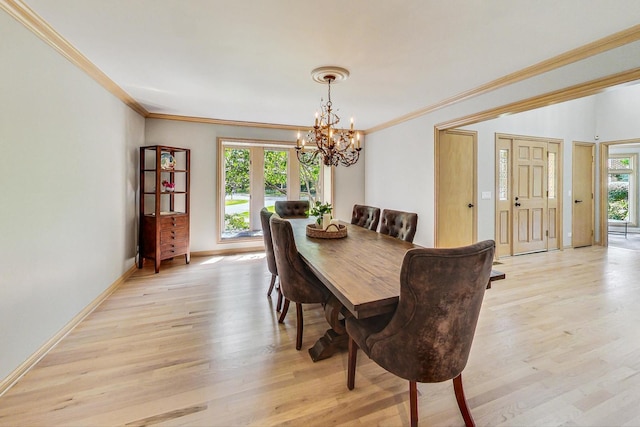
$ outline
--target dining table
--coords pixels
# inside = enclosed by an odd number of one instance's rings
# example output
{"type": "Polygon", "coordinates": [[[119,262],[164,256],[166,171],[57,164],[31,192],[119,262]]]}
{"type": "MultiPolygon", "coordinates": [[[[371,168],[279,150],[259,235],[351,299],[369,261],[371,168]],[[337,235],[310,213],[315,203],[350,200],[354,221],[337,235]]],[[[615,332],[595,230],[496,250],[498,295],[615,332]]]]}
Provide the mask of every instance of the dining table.
{"type": "MultiPolygon", "coordinates": [[[[332,295],[324,306],[325,316],[331,328],[308,350],[313,362],[327,358],[347,345],[348,339],[344,325],[344,318],[351,316],[360,319],[387,313],[395,310],[400,294],[400,273],[404,257],[409,249],[423,247],[412,243],[355,225],[339,221],[340,226],[346,227],[347,236],[343,238],[326,238],[308,237],[307,226],[315,222],[315,218],[288,218],[292,226],[297,249],[303,261],[327,288],[332,295]]],[[[506,278],[504,273],[493,270],[487,288],[491,288],[491,282],[506,278]]]]}

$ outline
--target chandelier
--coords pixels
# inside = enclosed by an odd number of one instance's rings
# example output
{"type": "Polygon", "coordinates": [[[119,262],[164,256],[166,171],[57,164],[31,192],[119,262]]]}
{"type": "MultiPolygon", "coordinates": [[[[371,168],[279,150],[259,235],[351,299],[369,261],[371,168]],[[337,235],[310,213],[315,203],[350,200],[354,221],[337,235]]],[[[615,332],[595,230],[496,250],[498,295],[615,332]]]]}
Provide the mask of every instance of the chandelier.
{"type": "Polygon", "coordinates": [[[320,116],[316,111],[314,126],[308,132],[306,138],[300,139],[300,132],[297,137],[296,148],[297,158],[304,165],[316,165],[318,156],[320,156],[324,165],[329,166],[349,166],[355,164],[358,160],[361,149],[359,133],[354,131],[354,123],[352,117],[349,130],[339,129],[335,127],[340,121],[340,117],[333,111],[331,97],[331,83],[346,79],[350,74],[347,69],[336,67],[322,67],[312,71],[312,76],[315,81],[321,83],[326,83],[328,88],[328,98],[326,103],[321,105],[320,116]],[[305,150],[306,143],[315,145],[315,149],[305,150]]]}

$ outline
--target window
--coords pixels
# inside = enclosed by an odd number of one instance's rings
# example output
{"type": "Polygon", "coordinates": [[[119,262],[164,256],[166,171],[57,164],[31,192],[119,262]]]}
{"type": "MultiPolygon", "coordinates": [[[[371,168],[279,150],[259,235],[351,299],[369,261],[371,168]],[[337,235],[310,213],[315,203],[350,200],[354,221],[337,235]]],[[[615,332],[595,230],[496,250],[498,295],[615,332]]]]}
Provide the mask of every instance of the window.
{"type": "Polygon", "coordinates": [[[324,201],[325,175],[330,176],[320,162],[310,167],[301,165],[296,156],[294,145],[290,143],[225,139],[218,139],[218,154],[220,161],[219,186],[218,190],[220,205],[218,225],[220,224],[219,242],[231,242],[243,239],[262,239],[262,232],[259,212],[263,206],[273,212],[276,200],[308,200],[313,204],[317,200],[324,201]]]}
{"type": "Polygon", "coordinates": [[[610,154],[608,161],[608,219],[615,220],[627,221],[633,224],[637,224],[635,204],[636,204],[635,190],[637,179],[637,154],[610,154]]]}
{"type": "Polygon", "coordinates": [[[556,179],[556,153],[549,151],[548,154],[548,175],[547,179],[548,183],[548,199],[556,199],[556,188],[557,184],[556,179]]]}
{"type": "Polygon", "coordinates": [[[498,168],[499,174],[498,185],[498,196],[500,201],[506,201],[508,196],[508,165],[509,167],[508,150],[506,149],[499,149],[499,164],[498,168]]]}

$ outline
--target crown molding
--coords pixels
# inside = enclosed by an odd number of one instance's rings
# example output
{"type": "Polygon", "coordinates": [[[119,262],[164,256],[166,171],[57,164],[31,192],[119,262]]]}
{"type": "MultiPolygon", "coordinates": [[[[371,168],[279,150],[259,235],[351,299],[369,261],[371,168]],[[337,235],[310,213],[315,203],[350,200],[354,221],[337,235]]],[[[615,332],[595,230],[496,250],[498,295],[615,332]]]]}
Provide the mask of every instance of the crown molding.
{"type": "Polygon", "coordinates": [[[365,130],[365,134],[373,133],[449,106],[460,102],[536,76],[607,51],[640,40],[640,24],[629,28],[580,47],[566,52],[551,58],[502,77],[490,82],[441,101],[432,105],[402,116],[369,129],[365,130]]]}
{"type": "Polygon", "coordinates": [[[189,122],[213,124],[220,125],[237,126],[276,129],[297,131],[308,128],[310,126],[301,126],[278,124],[255,122],[242,121],[219,119],[200,117],[176,115],[157,113],[148,113],[145,118],[156,119],[171,120],[189,122]]]}
{"type": "Polygon", "coordinates": [[[618,85],[635,81],[640,79],[640,68],[636,68],[630,70],[600,78],[526,99],[502,106],[459,118],[449,121],[440,123],[435,125],[436,129],[441,130],[459,127],[497,118],[504,115],[508,115],[527,111],[596,94],[601,92],[607,88],[618,85]]]}
{"type": "Polygon", "coordinates": [[[41,18],[21,0],[0,0],[0,9],[4,10],[11,16],[30,30],[37,36],[56,50],[71,62],[82,70],[102,86],[135,111],[141,115],[146,117],[149,112],[91,62],[41,18]]]}
{"type": "MultiPolygon", "coordinates": [[[[0,7],[91,77],[128,106],[146,118],[152,118],[224,125],[254,127],[297,131],[304,127],[289,125],[250,122],[150,113],[140,104],[108,77],[42,19],[21,0],[0,0],[0,7]]],[[[392,120],[362,131],[364,135],[376,132],[399,124],[466,100],[533,77],[621,46],[640,40],[640,24],[629,28],[505,76],[392,120]]],[[[635,69],[619,74],[525,100],[441,124],[448,127],[448,123],[463,123],[468,124],[479,121],[476,117],[490,116],[489,112],[514,108],[504,113],[523,112],[532,105],[547,102],[541,106],[588,95],[574,95],[582,92],[576,88],[584,86],[586,94],[595,94],[594,87],[599,86],[601,81],[621,79],[621,83],[630,81],[629,77],[637,74],[635,69]],[[575,94],[570,98],[560,94],[566,91],[575,94]],[[549,99],[550,94],[556,94],[559,98],[549,99]]],[[[597,91],[607,88],[603,85],[597,91]]]]}

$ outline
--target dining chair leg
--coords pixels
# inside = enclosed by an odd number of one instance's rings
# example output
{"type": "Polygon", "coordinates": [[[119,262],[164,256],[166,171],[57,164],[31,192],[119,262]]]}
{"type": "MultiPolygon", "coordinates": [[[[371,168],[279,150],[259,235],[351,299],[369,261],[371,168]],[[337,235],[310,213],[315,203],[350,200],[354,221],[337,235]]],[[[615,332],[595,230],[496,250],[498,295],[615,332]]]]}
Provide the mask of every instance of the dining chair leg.
{"type": "Polygon", "coordinates": [[[278,321],[279,323],[283,323],[287,313],[289,306],[290,302],[288,299],[284,298],[281,314],[278,321]]]}
{"type": "Polygon", "coordinates": [[[418,416],[417,393],[417,385],[415,381],[409,381],[410,395],[410,409],[411,427],[417,427],[418,423],[418,416]]]}
{"type": "Polygon", "coordinates": [[[302,304],[300,303],[296,303],[297,323],[296,349],[296,350],[300,350],[302,345],[303,327],[303,313],[302,304]]]}
{"type": "Polygon", "coordinates": [[[278,285],[277,289],[278,293],[278,297],[276,305],[276,311],[279,312],[281,311],[283,304],[283,296],[280,288],[278,285]]]}
{"type": "Polygon", "coordinates": [[[461,374],[453,378],[454,390],[457,402],[465,423],[465,427],[475,427],[475,423],[472,417],[464,395],[464,393],[461,374]]]}
{"type": "Polygon", "coordinates": [[[355,375],[357,356],[357,351],[359,347],[351,337],[349,337],[348,348],[348,371],[347,386],[349,390],[353,390],[355,385],[355,375]]]}
{"type": "Polygon", "coordinates": [[[275,283],[276,279],[276,275],[272,274],[270,285],[268,289],[267,295],[270,296],[273,290],[275,283]]]}

